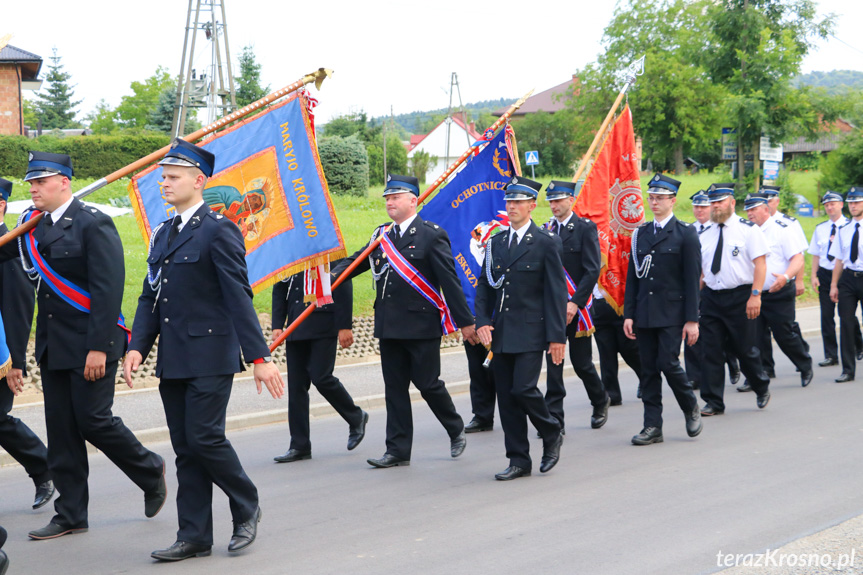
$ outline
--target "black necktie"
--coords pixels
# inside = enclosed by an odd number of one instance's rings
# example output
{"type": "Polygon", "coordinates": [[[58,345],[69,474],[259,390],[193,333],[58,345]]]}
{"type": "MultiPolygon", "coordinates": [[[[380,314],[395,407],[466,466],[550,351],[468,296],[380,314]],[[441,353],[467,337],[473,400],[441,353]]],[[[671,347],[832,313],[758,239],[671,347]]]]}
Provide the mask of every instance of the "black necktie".
{"type": "Polygon", "coordinates": [[[699,233],[703,232],[705,228],[704,224],[700,224],[700,228],[699,233]]]}
{"type": "Polygon", "coordinates": [[[561,227],[562,227],[559,221],[555,221],[555,230],[554,230],[557,235],[560,235],[561,227]]]}
{"type": "Polygon", "coordinates": [[[717,275],[721,268],[721,264],[723,244],[723,230],[724,224],[719,222],[719,235],[711,267],[711,271],[713,275],[717,275]]]}
{"type": "Polygon", "coordinates": [[[662,230],[662,226],[658,223],[655,223],[655,233],[657,234],[662,230]]]}
{"type": "Polygon", "coordinates": [[[391,231],[391,239],[396,240],[401,237],[400,236],[400,228],[398,224],[393,224],[391,231]]]}
{"type": "Polygon", "coordinates": [[[516,232],[512,232],[510,237],[509,248],[511,250],[515,248],[518,244],[519,243],[518,236],[516,232]]]}
{"type": "Polygon", "coordinates": [[[44,225],[49,226],[53,226],[53,221],[52,217],[50,213],[45,213],[44,218],[43,216],[44,225]]]}
{"type": "Polygon", "coordinates": [[[832,262],[835,258],[835,256],[830,255],[829,252],[832,245],[836,230],[836,226],[834,223],[831,227],[830,237],[827,250],[828,254],[827,257],[828,261],[832,262]]]}
{"type": "Polygon", "coordinates": [[[855,226],[855,230],[851,241],[850,260],[853,264],[858,258],[859,231],[860,224],[856,222],[855,226]]]}
{"type": "Polygon", "coordinates": [[[178,215],[173,218],[171,229],[170,227],[168,238],[168,246],[170,246],[174,240],[175,240],[179,233],[182,220],[181,216],[178,215]]]}

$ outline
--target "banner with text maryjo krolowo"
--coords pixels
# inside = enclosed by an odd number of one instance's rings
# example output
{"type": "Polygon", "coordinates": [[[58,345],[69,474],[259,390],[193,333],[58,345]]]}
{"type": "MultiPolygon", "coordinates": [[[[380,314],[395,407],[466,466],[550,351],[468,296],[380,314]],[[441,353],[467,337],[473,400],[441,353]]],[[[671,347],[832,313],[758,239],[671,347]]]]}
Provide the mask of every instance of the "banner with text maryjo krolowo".
{"type": "MultiPolygon", "coordinates": [[[[320,162],[306,96],[300,92],[285,100],[197,145],[215,154],[214,174],[208,181],[203,195],[210,208],[236,222],[244,237],[250,284],[255,292],[298,272],[346,256],[346,250],[320,162]]],[[[161,168],[155,165],[133,177],[129,187],[130,198],[143,235],[147,241],[154,227],[177,214],[174,207],[165,201],[161,191],[161,168]]]]}
{"type": "Polygon", "coordinates": [[[448,233],[451,243],[455,266],[470,308],[474,309],[475,292],[485,253],[485,245],[489,238],[499,230],[508,228],[503,189],[514,174],[506,139],[507,129],[503,129],[477,155],[472,157],[462,170],[421,209],[422,218],[442,226],[448,233]]]}

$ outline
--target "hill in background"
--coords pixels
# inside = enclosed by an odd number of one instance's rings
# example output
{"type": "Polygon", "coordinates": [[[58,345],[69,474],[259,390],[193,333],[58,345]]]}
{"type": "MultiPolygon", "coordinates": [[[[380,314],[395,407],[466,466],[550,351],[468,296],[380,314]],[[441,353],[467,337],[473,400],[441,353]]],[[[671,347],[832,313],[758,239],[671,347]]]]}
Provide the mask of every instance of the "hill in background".
{"type": "MultiPolygon", "coordinates": [[[[429,129],[446,114],[448,108],[441,108],[436,110],[424,111],[417,111],[395,115],[394,118],[395,122],[411,134],[417,134],[424,133],[429,129]]],[[[487,100],[463,105],[470,119],[477,120],[483,115],[489,114],[502,107],[507,106],[515,102],[518,98],[501,98],[494,100],[487,100]]],[[[389,116],[371,118],[372,125],[382,124],[389,116]]],[[[453,112],[460,111],[454,107],[453,112]]]]}
{"type": "Polygon", "coordinates": [[[828,94],[840,94],[849,90],[863,90],[863,72],[851,70],[834,70],[828,72],[820,71],[816,71],[797,77],[794,82],[794,87],[805,86],[820,87],[825,89],[828,94]]]}

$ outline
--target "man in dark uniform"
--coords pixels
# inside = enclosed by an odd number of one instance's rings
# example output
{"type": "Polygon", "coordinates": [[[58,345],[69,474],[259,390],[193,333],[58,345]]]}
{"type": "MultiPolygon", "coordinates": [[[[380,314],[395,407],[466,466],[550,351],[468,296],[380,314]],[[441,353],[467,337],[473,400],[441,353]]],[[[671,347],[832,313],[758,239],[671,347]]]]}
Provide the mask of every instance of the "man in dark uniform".
{"type": "MultiPolygon", "coordinates": [[[[592,355],[592,329],[579,332],[579,313],[588,314],[587,304],[598,278],[602,264],[596,224],[587,219],[576,216],[572,210],[575,199],[575,182],[553,180],[548,185],[546,196],[554,217],[546,224],[545,228],[559,236],[563,247],[561,259],[566,272],[576,288],[567,303],[566,316],[570,359],[575,373],[582,381],[592,406],[591,427],[597,429],[606,424],[610,399],[593,364],[592,355]]],[[[563,363],[555,364],[547,354],[547,388],[545,398],[549,411],[561,424],[561,432],[565,433],[563,401],[566,395],[563,376],[563,363]]]]}
{"type": "Polygon", "coordinates": [[[642,360],[642,400],[644,404],[644,428],[631,440],[636,446],[662,442],[662,373],[670,386],[685,417],[687,434],[691,437],[699,435],[702,430],[700,409],[687,376],[679,361],[681,337],[691,347],[698,339],[700,263],[700,244],[694,228],[676,219],[672,211],[681,182],[657,173],[648,186],[648,201],[655,221],[643,223],[633,234],[632,249],[627,275],[624,310],[624,332],[629,339],[637,339],[642,360]]]}
{"type": "Polygon", "coordinates": [[[700,393],[706,404],[701,411],[702,416],[716,416],[724,413],[724,382],[722,354],[707,352],[721,350],[727,343],[739,361],[741,370],[756,393],[758,408],[763,409],[770,401],[769,380],[763,371],[755,338],[755,319],[759,316],[761,308],[761,295],[766,273],[766,257],[769,252],[764,236],[753,223],[735,214],[734,183],[712,184],[708,191],[711,204],[711,218],[714,224],[700,234],[703,287],[701,297],[700,331],[705,351],[702,367],[700,393]]]}
{"type": "MultiPolygon", "coordinates": [[[[592,293],[594,298],[591,313],[595,328],[594,338],[596,343],[599,356],[601,380],[604,388],[610,396],[610,406],[622,406],[622,395],[618,378],[619,366],[618,354],[633,371],[640,382],[641,372],[641,363],[637,342],[627,338],[623,331],[623,324],[624,320],[606,300],[604,295],[597,285],[592,293]]],[[[639,400],[642,396],[640,383],[636,395],[639,400]]]]}
{"type": "MultiPolygon", "coordinates": [[[[36,486],[36,493],[32,508],[37,509],[47,504],[54,494],[54,488],[47,462],[47,449],[39,437],[24,423],[10,414],[15,396],[23,389],[26,372],[26,354],[33,317],[35,301],[34,287],[28,279],[18,260],[9,260],[0,265],[0,312],[2,312],[6,343],[10,352],[11,368],[7,374],[0,382],[0,446],[24,467],[36,486]]],[[[1,218],[6,215],[8,199],[12,191],[12,182],[0,177],[0,237],[9,231],[1,218]]]]}
{"type": "MultiPolygon", "coordinates": [[[[357,406],[338,378],[333,375],[338,345],[348,349],[353,343],[352,324],[353,292],[350,280],[342,283],[332,293],[333,303],[317,307],[285,340],[288,383],[288,419],[291,438],[289,450],[283,455],[275,456],[274,461],[281,463],[312,459],[309,423],[309,390],[312,383],[349,425],[348,451],[355,449],[364,437],[368,414],[357,406]]],[[[282,334],[283,329],[303,313],[308,304],[304,300],[304,281],[310,270],[296,274],[274,285],[272,291],[272,324],[274,341],[282,334]]]]}
{"type": "MultiPolygon", "coordinates": [[[[145,515],[151,518],[161,509],[167,494],[164,477],[164,459],[144,448],[131,431],[111,412],[118,362],[126,350],[127,332],[119,325],[125,276],[123,248],[112,219],[97,209],[84,206],[71,192],[72,164],[67,155],[31,151],[25,181],[30,182],[30,194],[36,209],[45,214],[34,230],[22,238],[22,243],[34,249],[24,248],[26,264],[33,274],[40,274],[35,356],[41,366],[48,444],[48,462],[59,497],[55,501],[56,514],[46,526],[28,533],[32,539],[43,540],[88,530],[88,479],[87,441],[100,450],[144,491],[145,515]],[[83,300],[82,294],[89,294],[89,301],[83,300]]],[[[8,260],[19,256],[19,244],[11,241],[0,249],[0,259],[8,260]]]]}
{"type": "MultiPolygon", "coordinates": [[[[815,228],[808,250],[812,257],[812,270],[810,278],[812,287],[819,295],[821,326],[821,334],[825,359],[817,364],[822,367],[839,365],[839,352],[835,323],[836,305],[830,298],[830,289],[832,273],[836,257],[827,252],[837,240],[838,230],[850,221],[842,212],[844,200],[841,194],[829,190],[822,198],[822,205],[829,218],[818,224],[815,228]]],[[[857,361],[863,359],[863,340],[858,322],[854,330],[854,338],[857,361]]]]}
{"type": "Polygon", "coordinates": [[[505,189],[506,208],[510,223],[510,232],[494,235],[488,244],[477,288],[476,307],[478,334],[483,344],[491,346],[497,396],[509,467],[494,477],[499,480],[510,480],[530,475],[532,466],[527,431],[527,417],[543,438],[544,449],[540,469],[543,473],[552,469],[559,460],[562,441],[561,424],[551,413],[537,385],[542,366],[543,355],[548,352],[554,364],[562,364],[565,355],[567,287],[560,255],[562,246],[559,237],[538,226],[529,219],[542,184],[515,175],[505,189]]]}
{"type": "Polygon", "coordinates": [[[833,256],[835,265],[831,278],[830,298],[837,304],[840,321],[840,355],[842,366],[842,374],[834,381],[841,383],[853,381],[856,375],[855,328],[858,324],[857,315],[858,308],[863,301],[863,245],[860,240],[863,236],[860,229],[863,224],[863,186],[852,186],[847,193],[845,199],[852,217],[851,221],[837,230],[837,239],[830,248],[828,254],[833,256]]]}
{"type": "Polygon", "coordinates": [[[214,167],[214,154],[177,138],[162,161],[162,194],[177,212],[173,219],[163,223],[153,232],[148,259],[148,273],[139,299],[130,349],[123,367],[127,383],[159,337],[156,372],[177,465],[178,488],[177,501],[179,528],[176,541],[171,547],[151,553],[157,560],[174,561],[212,553],[212,495],[214,483],[228,495],[235,529],[227,550],[235,553],[254,542],[261,514],[256,486],[249,479],[225,434],[226,411],[234,374],[244,370],[243,358],[254,363],[254,378],[260,394],[262,381],[274,397],[281,397],[284,385],[278,369],[273,363],[252,303],[253,295],[248,280],[243,237],[236,225],[222,215],[214,213],[201,196],[214,167]]]}
{"type": "MultiPolygon", "coordinates": [[[[440,344],[444,329],[448,332],[460,327],[464,339],[476,344],[474,321],[457,276],[448,236],[445,230],[436,224],[424,220],[416,213],[420,186],[417,178],[389,174],[384,192],[387,212],[394,224],[378,228],[369,243],[385,232],[387,245],[380,244],[366,260],[361,261],[351,274],[351,278],[371,269],[376,286],[374,335],[380,340],[381,366],[384,380],[387,412],[386,451],[381,458],[367,460],[370,465],[380,468],[410,465],[413,427],[409,386],[412,381],[450,437],[450,455],[457,458],[464,450],[466,443],[463,420],[456,410],[440,375],[440,344]],[[404,278],[412,278],[413,286],[404,278]]],[[[338,275],[363,252],[365,246],[336,266],[334,273],[338,275]]]]}
{"type": "Polygon", "coordinates": [[[468,363],[468,369],[470,381],[469,388],[473,418],[465,427],[465,433],[474,433],[492,430],[494,422],[495,396],[495,387],[493,370],[491,366],[492,362],[487,362],[489,351],[480,343],[473,344],[466,340],[463,343],[468,363]]]}

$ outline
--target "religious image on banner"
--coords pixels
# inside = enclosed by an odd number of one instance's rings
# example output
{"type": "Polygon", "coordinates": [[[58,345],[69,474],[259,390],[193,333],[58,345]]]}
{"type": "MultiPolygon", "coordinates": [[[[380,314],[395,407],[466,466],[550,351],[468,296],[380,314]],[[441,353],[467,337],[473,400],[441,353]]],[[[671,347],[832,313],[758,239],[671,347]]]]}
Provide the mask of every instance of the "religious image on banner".
{"type": "Polygon", "coordinates": [[[515,144],[514,132],[508,124],[495,138],[490,133],[475,145],[489,144],[479,150],[445,187],[440,190],[421,210],[422,219],[441,225],[449,235],[457,274],[461,282],[468,304],[473,312],[476,288],[488,240],[499,231],[510,229],[504,199],[504,188],[514,175],[520,175],[512,159],[511,146],[515,144]]]}
{"type": "Polygon", "coordinates": [[[573,209],[577,215],[591,220],[597,225],[603,264],[598,283],[599,287],[609,304],[621,316],[623,312],[624,293],[630,254],[632,233],[645,219],[631,111],[627,105],[613,124],[604,141],[587,176],[573,209]]]}
{"type": "MultiPolygon", "coordinates": [[[[344,242],[318,155],[311,110],[316,102],[304,92],[299,92],[198,144],[215,155],[214,175],[208,180],[202,196],[210,208],[235,222],[244,237],[250,284],[256,293],[280,280],[302,271],[312,271],[313,276],[325,275],[327,263],[346,256],[344,242]]],[[[154,165],[133,177],[129,187],[130,199],[146,242],[158,224],[172,218],[176,209],[162,198],[160,166],[154,165]]]]}

